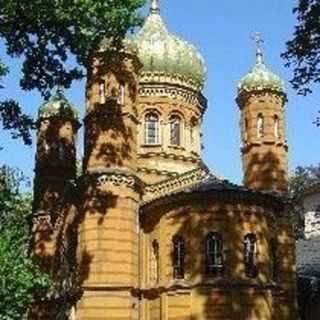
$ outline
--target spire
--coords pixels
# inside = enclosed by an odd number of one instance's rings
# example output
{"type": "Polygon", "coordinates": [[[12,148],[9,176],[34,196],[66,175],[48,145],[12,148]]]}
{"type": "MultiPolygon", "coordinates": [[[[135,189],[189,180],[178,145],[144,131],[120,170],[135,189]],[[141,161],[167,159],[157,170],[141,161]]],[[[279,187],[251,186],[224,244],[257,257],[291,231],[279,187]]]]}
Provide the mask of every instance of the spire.
{"type": "Polygon", "coordinates": [[[260,32],[255,32],[252,36],[251,38],[255,41],[256,45],[256,63],[257,65],[265,63],[263,61],[263,53],[262,46],[264,42],[264,40],[263,40],[260,32]]]}
{"type": "Polygon", "coordinates": [[[160,12],[159,1],[161,0],[151,0],[150,11],[150,13],[154,14],[158,14],[160,12]]]}

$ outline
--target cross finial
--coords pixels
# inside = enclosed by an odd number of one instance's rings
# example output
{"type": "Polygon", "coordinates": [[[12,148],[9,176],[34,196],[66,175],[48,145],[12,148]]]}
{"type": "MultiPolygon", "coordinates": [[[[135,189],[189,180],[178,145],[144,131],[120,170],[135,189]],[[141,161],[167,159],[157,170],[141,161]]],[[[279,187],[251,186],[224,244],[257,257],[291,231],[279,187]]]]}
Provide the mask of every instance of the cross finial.
{"type": "Polygon", "coordinates": [[[56,86],[56,94],[58,95],[62,95],[64,90],[63,86],[59,84],[56,86]]]}
{"type": "Polygon", "coordinates": [[[264,41],[260,32],[256,32],[252,34],[251,38],[255,41],[256,45],[256,60],[257,64],[262,63],[263,63],[263,52],[262,48],[264,41]]]}
{"type": "Polygon", "coordinates": [[[159,13],[160,11],[159,0],[151,0],[150,11],[152,13],[159,13]]]}

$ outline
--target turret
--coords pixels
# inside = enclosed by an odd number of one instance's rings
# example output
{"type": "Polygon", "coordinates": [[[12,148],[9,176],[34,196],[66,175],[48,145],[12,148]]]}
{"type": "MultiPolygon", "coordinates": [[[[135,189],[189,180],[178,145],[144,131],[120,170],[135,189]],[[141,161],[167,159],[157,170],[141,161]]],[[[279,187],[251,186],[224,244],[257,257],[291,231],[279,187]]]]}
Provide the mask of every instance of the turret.
{"type": "Polygon", "coordinates": [[[75,143],[77,130],[80,126],[78,120],[78,113],[76,109],[66,98],[59,88],[48,102],[44,103],[40,108],[38,113],[37,130],[37,146],[35,170],[34,199],[34,214],[52,214],[57,204],[61,200],[67,182],[72,179],[75,179],[76,173],[76,148],[75,143]]]}
{"type": "Polygon", "coordinates": [[[128,43],[123,43],[122,47],[115,47],[111,41],[105,40],[101,44],[96,52],[92,55],[88,72],[86,97],[85,142],[84,174],[80,181],[79,185],[82,191],[83,203],[79,236],[80,280],[83,290],[83,294],[77,306],[77,318],[86,319],[110,318],[137,319],[139,300],[137,296],[139,264],[138,259],[139,225],[139,206],[142,190],[140,182],[136,174],[137,163],[137,125],[136,102],[138,83],[137,79],[141,65],[136,55],[136,48],[128,43]]]}
{"type": "Polygon", "coordinates": [[[288,155],[288,149],[286,135],[285,112],[285,104],[287,100],[283,82],[279,77],[271,72],[264,63],[263,55],[261,45],[262,41],[258,34],[256,38],[257,45],[256,62],[250,73],[243,77],[238,86],[238,91],[237,102],[239,106],[241,114],[241,119],[240,123],[242,143],[242,158],[244,174],[244,184],[248,187],[256,190],[267,191],[286,192],[288,183],[287,179],[288,155]]]}
{"type": "Polygon", "coordinates": [[[105,40],[101,44],[98,51],[94,54],[88,71],[87,90],[86,96],[87,100],[87,106],[85,122],[85,148],[84,171],[92,173],[95,172],[104,172],[110,168],[134,172],[136,168],[137,121],[136,106],[135,107],[138,86],[137,75],[141,67],[141,65],[136,55],[136,50],[135,46],[127,42],[120,49],[113,46],[109,40],[105,40]]]}
{"type": "MultiPolygon", "coordinates": [[[[75,144],[77,131],[80,126],[78,119],[78,113],[74,106],[68,101],[60,89],[51,97],[50,100],[42,105],[39,110],[37,124],[37,147],[35,163],[33,214],[32,245],[34,260],[55,278],[58,276],[59,258],[58,250],[61,245],[61,234],[59,229],[57,236],[56,222],[62,216],[70,191],[70,182],[76,178],[76,148],[75,144]]],[[[30,310],[29,318],[34,319],[50,319],[55,309],[47,300],[35,296],[35,303],[30,310]]]]}

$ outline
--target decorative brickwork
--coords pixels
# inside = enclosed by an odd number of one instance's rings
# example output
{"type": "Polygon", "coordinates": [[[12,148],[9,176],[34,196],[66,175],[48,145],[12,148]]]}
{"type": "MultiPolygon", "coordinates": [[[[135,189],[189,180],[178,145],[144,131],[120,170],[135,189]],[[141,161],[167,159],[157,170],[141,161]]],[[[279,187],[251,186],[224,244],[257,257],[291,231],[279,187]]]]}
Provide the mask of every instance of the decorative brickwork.
{"type": "Polygon", "coordinates": [[[122,48],[114,47],[112,41],[104,40],[91,58],[87,75],[85,128],[83,171],[80,177],[75,177],[75,136],[78,126],[75,109],[65,99],[55,98],[51,104],[45,104],[40,111],[36,165],[33,229],[33,249],[38,262],[50,271],[57,283],[57,289],[51,297],[37,296],[29,315],[30,319],[110,320],[221,319],[298,320],[296,298],[295,241],[290,223],[286,201],[280,194],[287,189],[287,146],[285,134],[284,104],[285,96],[278,90],[272,90],[274,82],[280,85],[279,78],[269,77],[262,90],[246,92],[255,84],[256,74],[245,78],[237,99],[242,113],[243,160],[245,175],[245,186],[238,186],[209,172],[201,157],[202,143],[201,126],[207,103],[202,93],[206,70],[202,59],[195,48],[168,32],[159,14],[158,1],[154,0],[146,23],[137,37],[125,41],[122,48]]]}

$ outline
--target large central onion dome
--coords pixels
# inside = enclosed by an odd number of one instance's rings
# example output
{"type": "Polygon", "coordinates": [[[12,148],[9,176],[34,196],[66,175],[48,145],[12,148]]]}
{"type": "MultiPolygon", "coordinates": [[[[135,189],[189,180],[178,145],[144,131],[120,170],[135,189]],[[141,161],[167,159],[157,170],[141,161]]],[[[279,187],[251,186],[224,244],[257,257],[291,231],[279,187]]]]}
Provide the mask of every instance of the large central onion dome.
{"type": "Polygon", "coordinates": [[[172,82],[187,86],[201,91],[203,88],[206,77],[206,69],[204,61],[202,57],[195,47],[191,44],[168,32],[168,30],[161,17],[158,2],[154,0],[151,5],[150,13],[146,20],[144,25],[137,35],[134,36],[132,40],[138,47],[138,56],[143,65],[141,77],[141,82],[172,82]]]}

